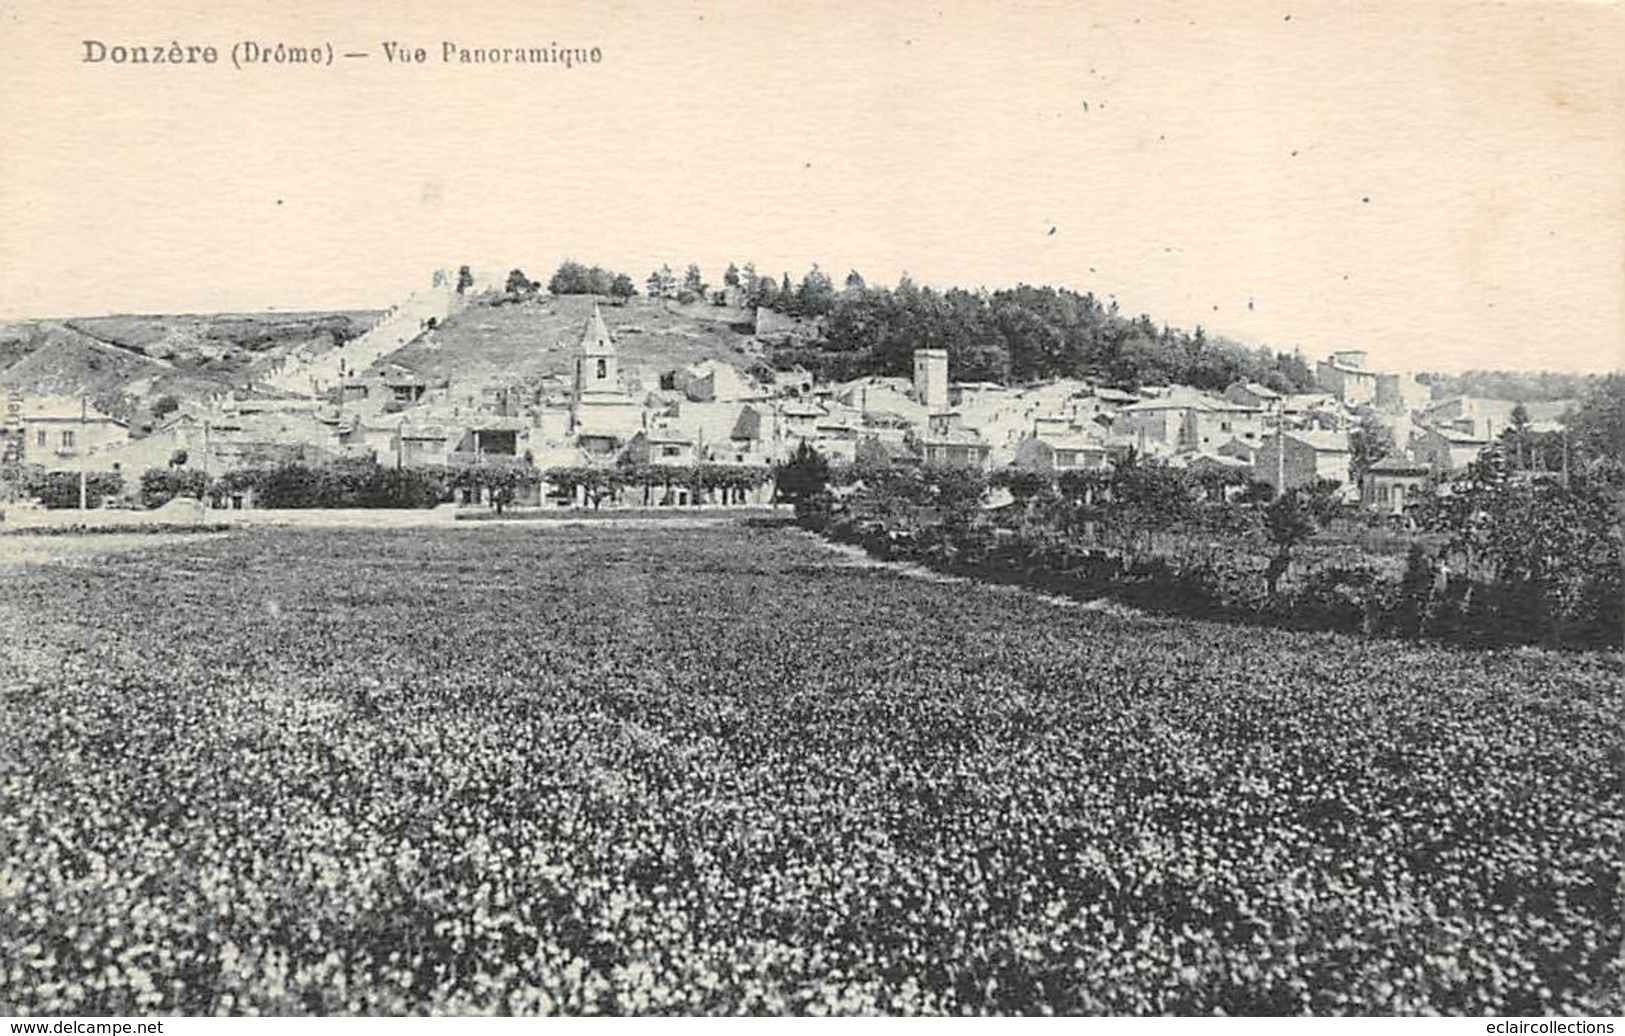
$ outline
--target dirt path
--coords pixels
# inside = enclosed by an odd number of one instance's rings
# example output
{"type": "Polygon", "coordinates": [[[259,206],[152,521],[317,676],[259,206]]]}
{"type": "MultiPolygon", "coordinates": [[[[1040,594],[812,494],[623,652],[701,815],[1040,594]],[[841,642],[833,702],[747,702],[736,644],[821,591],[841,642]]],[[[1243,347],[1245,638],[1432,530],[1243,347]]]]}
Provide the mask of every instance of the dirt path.
{"type": "Polygon", "coordinates": [[[221,533],[106,533],[81,535],[0,535],[0,572],[31,564],[59,563],[72,565],[83,564],[103,555],[160,546],[189,544],[221,535],[221,533]]]}
{"type": "Polygon", "coordinates": [[[968,577],[942,573],[916,563],[876,559],[860,547],[830,541],[811,533],[802,533],[820,546],[841,558],[840,567],[884,570],[909,578],[950,585],[974,585],[991,591],[1022,596],[1061,608],[1097,612],[1127,619],[1150,620],[1151,616],[1137,609],[1105,597],[1083,600],[1015,585],[984,582],[968,577]]]}

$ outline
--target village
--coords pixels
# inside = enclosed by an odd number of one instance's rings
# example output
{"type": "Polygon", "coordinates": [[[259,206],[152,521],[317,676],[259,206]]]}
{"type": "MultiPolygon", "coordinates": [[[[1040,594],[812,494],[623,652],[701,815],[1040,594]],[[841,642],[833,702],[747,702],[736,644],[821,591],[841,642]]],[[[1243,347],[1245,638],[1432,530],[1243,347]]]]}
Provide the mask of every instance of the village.
{"type": "Polygon", "coordinates": [[[1385,1024],[1522,1036],[1625,1036],[1625,293],[1618,218],[1625,206],[1625,3],[1081,3],[159,4],[18,0],[0,15],[0,90],[8,105],[0,196],[0,1030],[2,1036],[196,1036],[190,1026],[514,1027],[518,1018],[667,1019],[1102,1020],[1113,1030],[1385,1024]]]}
{"type": "MultiPolygon", "coordinates": [[[[775,500],[771,472],[805,443],[836,465],[871,461],[1046,473],[1108,469],[1128,456],[1160,460],[1176,468],[1230,472],[1234,486],[1258,481],[1280,491],[1336,482],[1340,501],[1385,514],[1401,514],[1434,477],[1461,470],[1518,419],[1532,432],[1559,431],[1558,407],[1547,403],[1533,420],[1512,401],[1461,396],[1435,400],[1413,374],[1372,370],[1362,350],[1340,350],[1315,365],[1316,392],[1288,394],[1245,380],[1214,393],[1176,384],[1128,391],[1085,379],[1054,379],[1026,386],[954,380],[947,350],[914,349],[912,376],[820,381],[799,368],[778,371],[711,359],[670,366],[629,363],[595,298],[575,340],[550,344],[569,351],[568,372],[520,382],[501,377],[428,376],[392,358],[410,344],[432,348],[439,327],[478,302],[442,270],[431,286],[390,309],[366,334],[327,351],[277,360],[240,391],[182,403],[144,435],[80,397],[14,395],[7,406],[11,462],[52,471],[119,476],[127,489],[151,469],[194,471],[211,482],[236,471],[294,463],[370,462],[391,468],[506,469],[519,473],[512,498],[494,501],[491,485],[474,481],[454,490],[449,506],[478,507],[500,502],[519,507],[762,505],[775,500]],[[593,498],[579,479],[549,479],[548,473],[628,466],[674,471],[702,465],[738,469],[741,477],[704,489],[680,478],[593,498]],[[1353,436],[1374,425],[1386,431],[1387,453],[1356,467],[1353,436]]],[[[210,493],[213,508],[239,510],[257,506],[251,487],[210,493]]],[[[753,314],[759,338],[786,333],[782,316],[762,309],[753,314]]],[[[83,502],[118,506],[117,498],[83,502]]]]}

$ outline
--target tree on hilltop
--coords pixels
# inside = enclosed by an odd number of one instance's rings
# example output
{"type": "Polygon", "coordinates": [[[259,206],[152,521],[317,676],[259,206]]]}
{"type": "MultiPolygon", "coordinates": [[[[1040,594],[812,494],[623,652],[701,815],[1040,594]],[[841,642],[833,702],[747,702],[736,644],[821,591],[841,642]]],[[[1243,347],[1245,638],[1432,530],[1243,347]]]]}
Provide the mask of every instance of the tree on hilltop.
{"type": "Polygon", "coordinates": [[[809,317],[825,315],[833,308],[834,287],[830,278],[815,263],[804,276],[798,290],[797,299],[801,313],[809,317]]]}
{"type": "Polygon", "coordinates": [[[534,295],[541,287],[540,282],[532,281],[520,268],[514,268],[509,273],[504,290],[506,295],[517,298],[534,295]]]}
{"type": "Polygon", "coordinates": [[[587,295],[612,296],[615,279],[623,275],[596,265],[589,267],[572,259],[567,258],[560,265],[548,283],[548,291],[554,295],[587,295]]]}
{"type": "Polygon", "coordinates": [[[646,281],[646,294],[651,299],[667,299],[675,297],[677,284],[677,280],[669,264],[663,264],[660,268],[650,273],[646,281]]]}
{"type": "Polygon", "coordinates": [[[698,264],[690,263],[685,270],[682,287],[684,291],[698,297],[704,297],[708,290],[708,284],[704,281],[702,272],[698,264]]]}

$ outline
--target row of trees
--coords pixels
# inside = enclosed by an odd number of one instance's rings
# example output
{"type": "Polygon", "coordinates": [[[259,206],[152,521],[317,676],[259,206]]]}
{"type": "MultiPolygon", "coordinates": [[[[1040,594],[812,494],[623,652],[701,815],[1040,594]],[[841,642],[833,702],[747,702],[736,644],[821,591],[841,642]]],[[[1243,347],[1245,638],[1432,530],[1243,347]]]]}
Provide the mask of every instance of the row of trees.
{"type": "Polygon", "coordinates": [[[89,508],[100,508],[105,500],[119,497],[124,493],[125,483],[123,477],[115,472],[96,472],[83,474],[83,483],[79,472],[31,469],[24,472],[19,480],[23,496],[37,500],[49,509],[78,509],[81,501],[81,484],[84,489],[84,501],[89,508]]]}
{"type": "Polygon", "coordinates": [[[628,490],[641,491],[643,504],[657,503],[669,496],[672,490],[682,487],[695,501],[710,496],[722,497],[722,502],[743,502],[747,494],[766,484],[773,476],[773,471],[767,467],[702,464],[678,466],[634,464],[628,463],[612,467],[586,466],[547,469],[544,477],[549,484],[573,496],[579,494],[595,509],[628,490]]]}
{"type": "MultiPolygon", "coordinates": [[[[590,267],[568,258],[561,263],[548,282],[547,290],[552,296],[586,294],[605,296],[622,303],[636,295],[637,291],[631,277],[624,273],[609,270],[596,265],[590,267]]],[[[522,271],[513,271],[522,278],[522,271]]],[[[510,274],[510,284],[514,278],[510,274]]]]}
{"type": "Polygon", "coordinates": [[[887,556],[903,556],[960,571],[1055,588],[1128,595],[1141,604],[1179,612],[1329,628],[1437,636],[1489,645],[1515,643],[1617,647],[1625,624],[1620,499],[1625,486],[1625,466],[1612,459],[1594,461],[1568,478],[1515,478],[1498,446],[1435,494],[1424,494],[1403,575],[1388,561],[1338,536],[1323,540],[1318,535],[1354,515],[1329,481],[1275,497],[1268,487],[1227,471],[1198,472],[1132,460],[1112,470],[1046,475],[1015,470],[985,475],[965,468],[854,467],[834,471],[811,450],[799,452],[777,475],[781,497],[795,502],[802,522],[887,556]],[[989,511],[986,494],[994,486],[1009,490],[1015,505],[989,511]]]}
{"type": "MultiPolygon", "coordinates": [[[[772,479],[773,471],[767,467],[706,464],[671,466],[625,463],[612,467],[559,467],[540,471],[527,465],[493,463],[459,466],[388,467],[371,462],[342,462],[329,465],[288,464],[235,470],[211,479],[198,470],[172,467],[147,471],[141,478],[138,492],[141,505],[152,509],[180,496],[220,503],[234,496],[251,496],[254,506],[269,508],[427,508],[453,499],[457,492],[480,494],[499,510],[511,505],[521,492],[543,483],[574,497],[579,491],[594,508],[625,490],[642,490],[645,498],[658,502],[676,488],[687,489],[693,498],[718,497],[724,502],[737,502],[772,479]]],[[[78,507],[78,475],[71,472],[38,473],[27,489],[51,507],[78,507]]],[[[118,476],[91,475],[92,503],[123,494],[124,484],[118,476]]]]}

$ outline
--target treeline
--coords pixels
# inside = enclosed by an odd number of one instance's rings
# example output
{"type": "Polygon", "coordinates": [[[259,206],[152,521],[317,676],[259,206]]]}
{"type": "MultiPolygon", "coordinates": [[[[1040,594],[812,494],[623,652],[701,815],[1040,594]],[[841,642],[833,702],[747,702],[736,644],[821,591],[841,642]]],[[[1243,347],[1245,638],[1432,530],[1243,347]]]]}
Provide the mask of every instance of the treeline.
{"type": "Polygon", "coordinates": [[[1067,473],[1058,479],[1012,470],[987,477],[965,469],[882,467],[833,473],[846,484],[828,488],[829,467],[799,455],[779,478],[780,492],[790,489],[803,524],[880,557],[914,562],[947,572],[1083,598],[1107,597],[1156,613],[1383,636],[1426,637],[1485,647],[1524,643],[1617,650],[1625,624],[1618,503],[1625,468],[1601,461],[1568,480],[1510,478],[1501,451],[1492,450],[1419,515],[1426,528],[1391,542],[1409,549],[1404,560],[1366,548],[1349,530],[1364,517],[1339,504],[1329,485],[1271,500],[1268,493],[1220,473],[1200,475],[1154,463],[1129,463],[1112,471],[1067,473]],[[984,504],[993,485],[1008,489],[1015,503],[990,511],[984,504]]]}
{"type": "Polygon", "coordinates": [[[1510,423],[1499,431],[1497,441],[1506,463],[1515,471],[1558,472],[1608,459],[1625,463],[1625,374],[1612,373],[1601,376],[1589,376],[1576,404],[1566,413],[1561,431],[1534,431],[1527,408],[1520,403],[1512,408],[1510,423]]]}
{"type": "MultiPolygon", "coordinates": [[[[120,499],[151,510],[177,498],[190,498],[224,506],[232,497],[247,496],[257,508],[429,508],[452,498],[455,489],[489,488],[496,492],[511,491],[525,483],[527,470],[516,466],[483,465],[458,467],[431,466],[407,468],[386,467],[369,460],[321,465],[297,463],[234,470],[212,477],[197,469],[183,467],[151,468],[131,487],[118,473],[93,473],[86,476],[86,503],[92,509],[120,499]]],[[[22,493],[51,509],[76,509],[79,505],[79,476],[77,472],[35,470],[22,481],[22,493]]]]}
{"type": "MultiPolygon", "coordinates": [[[[622,302],[637,295],[635,284],[629,275],[595,265],[590,267],[567,257],[560,265],[549,280],[546,289],[552,295],[572,295],[587,294],[604,296],[622,302]]],[[[510,274],[510,295],[514,289],[516,280],[523,281],[522,270],[510,274]]]]}
{"type": "Polygon", "coordinates": [[[800,366],[834,381],[867,375],[908,376],[915,348],[945,348],[956,380],[1016,383],[1059,377],[1092,377],[1123,388],[1180,383],[1218,392],[1237,380],[1256,381],[1285,394],[1314,388],[1313,370],[1300,354],[1247,348],[1197,328],[1189,332],[1156,323],[1148,316],[1127,317],[1114,302],[1062,288],[1021,285],[992,292],[918,287],[905,275],[895,288],[871,285],[854,269],[839,284],[816,264],[795,281],[787,271],[778,277],[759,273],[753,263],[729,264],[716,291],[696,263],[687,265],[681,277],[664,264],[644,281],[647,297],[764,308],[809,322],[807,341],[777,349],[772,361],[779,370],[800,366]]]}
{"type": "Polygon", "coordinates": [[[1429,386],[1435,399],[1443,399],[1458,396],[1471,396],[1533,403],[1577,399],[1594,390],[1602,379],[1600,375],[1546,371],[1469,370],[1461,373],[1421,373],[1417,380],[1429,386]]]}
{"type": "Polygon", "coordinates": [[[1125,389],[1178,383],[1218,392],[1237,380],[1256,381],[1282,393],[1306,391],[1314,386],[1313,373],[1300,354],[1247,349],[1226,339],[1209,337],[1199,326],[1192,333],[1154,323],[1149,316],[1125,317],[1114,303],[1068,289],[1024,285],[992,292],[919,288],[906,278],[893,290],[856,284],[831,295],[822,317],[822,335],[811,346],[780,352],[776,364],[798,363],[826,376],[841,378],[869,375],[906,376],[912,369],[912,351],[921,347],[946,349],[955,380],[1018,383],[1058,377],[1090,377],[1125,389]]]}
{"type": "MultiPolygon", "coordinates": [[[[540,470],[521,464],[391,467],[366,460],[322,465],[295,463],[230,471],[212,478],[197,470],[179,467],[149,469],[139,480],[134,500],[147,509],[157,508],[178,497],[205,500],[222,507],[234,497],[245,496],[253,507],[270,509],[393,508],[406,509],[429,508],[454,499],[459,491],[483,493],[499,509],[512,503],[520,491],[544,483],[573,496],[579,489],[594,508],[630,490],[642,496],[645,503],[659,503],[673,489],[684,488],[696,499],[711,498],[723,503],[742,502],[746,494],[769,482],[773,472],[768,467],[709,464],[674,466],[624,463],[613,467],[563,467],[540,470]]],[[[39,472],[25,484],[25,491],[51,508],[78,508],[78,474],[66,472],[39,472]]],[[[88,502],[93,508],[125,492],[121,476],[97,474],[88,477],[88,502]]]]}
{"type": "Polygon", "coordinates": [[[688,491],[693,499],[713,498],[722,503],[743,503],[747,494],[766,484],[773,476],[772,470],[764,466],[743,466],[700,463],[689,465],[620,464],[615,466],[585,466],[552,468],[543,473],[547,483],[573,496],[580,495],[596,510],[606,501],[621,499],[630,492],[645,505],[658,505],[669,499],[672,490],[680,488],[688,491]]]}
{"type": "MultiPolygon", "coordinates": [[[[80,504],[81,477],[79,472],[28,470],[20,482],[23,496],[37,500],[48,509],[77,509],[80,504]]],[[[88,508],[100,508],[105,500],[118,497],[124,492],[125,482],[121,474],[97,472],[84,474],[85,501],[88,508]]]]}

